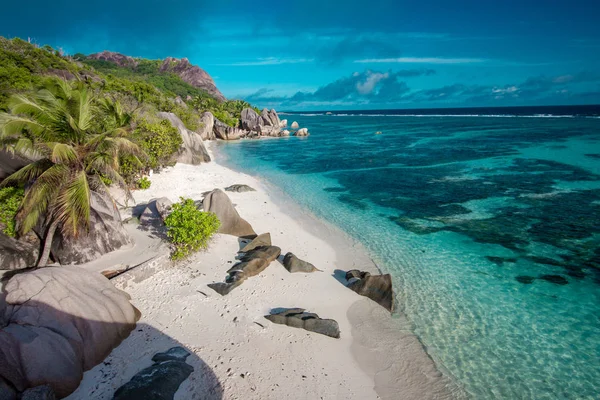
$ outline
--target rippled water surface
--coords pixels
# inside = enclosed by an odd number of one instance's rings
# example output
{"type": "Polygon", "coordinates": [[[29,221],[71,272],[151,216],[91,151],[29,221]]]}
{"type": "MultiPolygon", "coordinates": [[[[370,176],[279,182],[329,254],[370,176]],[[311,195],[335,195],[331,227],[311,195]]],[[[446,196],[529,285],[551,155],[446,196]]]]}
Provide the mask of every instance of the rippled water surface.
{"type": "Polygon", "coordinates": [[[218,157],[233,167],[262,177],[277,185],[318,216],[331,221],[365,244],[380,267],[394,276],[400,307],[407,314],[430,355],[475,398],[596,399],[600,397],[600,119],[584,118],[417,117],[347,116],[294,116],[289,116],[310,129],[311,137],[224,143],[218,147],[218,157]]]}

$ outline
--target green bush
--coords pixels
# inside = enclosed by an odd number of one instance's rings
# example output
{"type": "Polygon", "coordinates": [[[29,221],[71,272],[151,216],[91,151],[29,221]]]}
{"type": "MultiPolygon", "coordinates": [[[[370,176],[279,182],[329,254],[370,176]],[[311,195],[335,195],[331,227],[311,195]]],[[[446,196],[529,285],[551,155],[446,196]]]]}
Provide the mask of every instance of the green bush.
{"type": "Polygon", "coordinates": [[[184,259],[192,253],[201,249],[206,249],[208,245],[208,241],[219,228],[220,222],[214,213],[203,212],[197,209],[193,200],[189,199],[181,198],[180,202],[173,205],[172,212],[165,220],[165,224],[168,230],[167,235],[173,244],[175,248],[171,256],[173,260],[184,259]]]}
{"type": "Polygon", "coordinates": [[[183,142],[180,134],[177,128],[173,127],[168,120],[162,120],[156,124],[143,119],[139,124],[134,133],[134,140],[139,143],[149,158],[147,167],[155,169],[160,166],[169,164],[173,156],[179,149],[183,142]]]}
{"type": "Polygon", "coordinates": [[[12,187],[7,187],[0,189],[0,224],[4,225],[3,233],[14,238],[16,234],[15,217],[24,195],[23,189],[12,187]]]}
{"type": "Polygon", "coordinates": [[[151,185],[151,181],[146,177],[144,176],[137,181],[137,186],[140,190],[144,190],[149,189],[151,185]]]}

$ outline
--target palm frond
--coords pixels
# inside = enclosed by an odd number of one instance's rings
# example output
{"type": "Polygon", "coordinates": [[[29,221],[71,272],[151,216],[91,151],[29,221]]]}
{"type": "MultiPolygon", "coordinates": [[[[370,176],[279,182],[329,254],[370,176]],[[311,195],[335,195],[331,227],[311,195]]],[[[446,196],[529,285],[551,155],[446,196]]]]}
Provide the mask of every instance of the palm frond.
{"type": "Polygon", "coordinates": [[[21,234],[25,234],[36,226],[41,215],[47,214],[49,210],[54,208],[52,203],[55,201],[65,181],[69,175],[69,169],[64,165],[60,164],[56,164],[44,171],[26,191],[20,208],[17,214],[17,229],[21,234]]]}
{"type": "Polygon", "coordinates": [[[63,163],[63,164],[71,162],[77,159],[77,154],[74,148],[70,145],[62,143],[48,143],[46,144],[51,152],[50,158],[53,163],[63,163]]]}
{"type": "Polygon", "coordinates": [[[75,173],[63,188],[57,200],[57,216],[62,223],[61,229],[63,233],[72,235],[77,237],[82,227],[86,229],[89,227],[91,208],[90,197],[91,193],[86,172],[82,170],[75,173]]]}
{"type": "Polygon", "coordinates": [[[0,184],[0,188],[1,187],[11,184],[20,183],[22,184],[27,183],[38,178],[54,165],[50,160],[46,159],[41,159],[30,164],[24,167],[5,178],[0,184]]]}
{"type": "Polygon", "coordinates": [[[22,116],[3,113],[0,113],[0,137],[12,136],[21,134],[25,129],[35,134],[43,132],[46,128],[43,124],[33,119],[22,116]]]}

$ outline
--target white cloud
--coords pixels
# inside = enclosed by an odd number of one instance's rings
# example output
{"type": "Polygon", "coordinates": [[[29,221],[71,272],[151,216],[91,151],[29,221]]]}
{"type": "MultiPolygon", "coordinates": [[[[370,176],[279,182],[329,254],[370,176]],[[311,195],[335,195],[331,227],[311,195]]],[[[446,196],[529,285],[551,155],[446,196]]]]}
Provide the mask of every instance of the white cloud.
{"type": "Polygon", "coordinates": [[[363,82],[357,82],[356,87],[357,91],[362,95],[366,95],[372,93],[378,83],[382,80],[389,78],[389,73],[383,73],[367,71],[367,79],[363,82]]]}
{"type": "Polygon", "coordinates": [[[370,59],[355,60],[354,63],[396,63],[419,64],[417,63],[426,64],[458,64],[477,63],[481,63],[486,61],[485,59],[473,58],[451,58],[429,57],[401,57],[399,58],[392,58],[370,59]]]}
{"type": "Polygon", "coordinates": [[[502,88],[498,88],[496,87],[492,89],[492,92],[495,94],[508,94],[517,92],[520,89],[516,86],[510,86],[508,87],[502,88]]]}
{"type": "Polygon", "coordinates": [[[297,59],[291,59],[270,57],[268,58],[261,58],[254,60],[229,63],[217,64],[213,64],[220,66],[257,66],[274,65],[289,64],[310,63],[314,61],[314,59],[307,59],[303,58],[297,59]]]}

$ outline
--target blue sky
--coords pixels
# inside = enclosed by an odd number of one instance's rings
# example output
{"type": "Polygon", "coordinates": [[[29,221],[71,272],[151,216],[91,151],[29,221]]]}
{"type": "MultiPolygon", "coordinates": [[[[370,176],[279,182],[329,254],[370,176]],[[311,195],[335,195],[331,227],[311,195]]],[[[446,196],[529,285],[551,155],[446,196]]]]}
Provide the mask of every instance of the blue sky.
{"type": "Polygon", "coordinates": [[[244,98],[261,107],[274,107],[280,110],[316,110],[588,104],[600,104],[600,1],[514,0],[404,1],[400,0],[338,1],[321,0],[252,2],[227,0],[121,1],[112,0],[80,2],[32,0],[25,6],[17,2],[4,5],[0,23],[0,36],[30,38],[39,43],[59,47],[70,53],[88,53],[110,50],[147,58],[186,57],[209,72],[223,93],[230,98],[244,98]]]}

